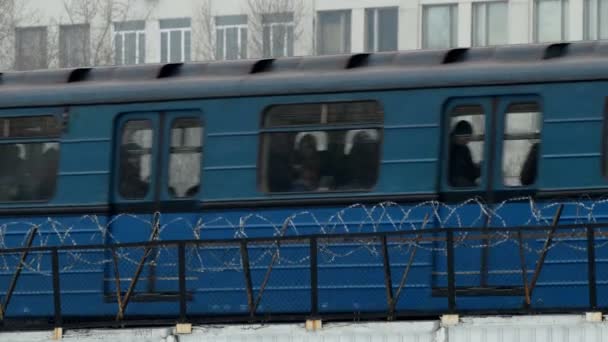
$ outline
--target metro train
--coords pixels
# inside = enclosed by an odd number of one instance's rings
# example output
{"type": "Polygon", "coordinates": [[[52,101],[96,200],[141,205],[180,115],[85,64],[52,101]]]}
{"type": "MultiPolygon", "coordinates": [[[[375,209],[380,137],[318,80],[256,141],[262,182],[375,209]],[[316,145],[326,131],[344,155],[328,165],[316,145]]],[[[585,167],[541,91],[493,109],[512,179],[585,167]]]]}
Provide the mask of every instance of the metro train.
{"type": "MultiPolygon", "coordinates": [[[[285,235],[342,234],[427,228],[532,225],[550,221],[558,201],[566,204],[560,223],[606,219],[608,208],[599,198],[608,190],[607,120],[608,104],[608,42],[581,42],[531,45],[175,64],[85,68],[3,73],[0,84],[0,198],[0,248],[22,247],[32,226],[37,228],[33,246],[129,243],[152,240],[237,239],[285,235]],[[452,177],[458,123],[467,122],[466,138],[459,148],[468,151],[475,174],[463,183],[452,177]],[[536,170],[524,180],[525,163],[536,170]]],[[[372,245],[343,244],[324,248],[319,257],[319,304],[321,312],[360,312],[385,310],[382,263],[372,245]]],[[[203,251],[200,263],[190,250],[188,270],[189,306],[197,314],[240,314],[248,311],[239,268],[229,247],[203,251]]],[[[107,254],[94,250],[89,253],[61,254],[63,314],[77,316],[109,315],[115,312],[113,267],[107,254]]],[[[532,305],[578,308],[588,305],[584,268],[587,252],[559,247],[549,254],[532,305]],[[555,295],[565,287],[572,289],[571,296],[555,295]]],[[[507,244],[464,250],[456,260],[456,280],[459,287],[512,286],[521,280],[516,246],[507,244]],[[481,264],[491,271],[482,276],[481,264]]],[[[309,312],[306,266],[308,246],[286,245],[258,310],[265,312],[309,312]]],[[[402,311],[445,307],[446,264],[444,248],[422,242],[403,298],[396,307],[402,311]]],[[[48,262],[37,263],[34,252],[20,278],[6,315],[19,317],[52,316],[53,308],[49,287],[48,262]]],[[[127,313],[135,315],[159,315],[178,311],[176,297],[163,296],[175,289],[174,272],[159,260],[155,269],[145,269],[127,313]]],[[[458,297],[459,309],[519,307],[522,294],[458,297]]],[[[269,259],[264,247],[251,250],[253,283],[259,284],[269,259]]],[[[597,247],[598,293],[608,292],[607,252],[597,247]]],[[[5,295],[18,257],[4,255],[0,278],[0,295],[5,295]]],[[[396,267],[403,267],[409,256],[396,248],[390,252],[396,267]]],[[[123,273],[133,272],[134,264],[125,262],[123,273]]],[[[160,251],[158,258],[174,258],[160,251]]]]}

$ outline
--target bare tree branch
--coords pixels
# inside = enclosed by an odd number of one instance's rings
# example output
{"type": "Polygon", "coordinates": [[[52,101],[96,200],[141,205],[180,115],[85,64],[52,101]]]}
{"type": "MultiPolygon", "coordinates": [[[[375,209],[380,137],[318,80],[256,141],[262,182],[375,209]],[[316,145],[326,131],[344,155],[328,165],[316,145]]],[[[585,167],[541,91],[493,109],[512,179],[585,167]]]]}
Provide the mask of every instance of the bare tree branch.
{"type": "Polygon", "coordinates": [[[253,56],[262,57],[276,57],[270,47],[279,44],[294,44],[291,46],[296,46],[303,34],[303,29],[302,25],[305,18],[305,6],[303,0],[248,0],[247,3],[249,15],[250,45],[253,56]],[[286,32],[280,34],[270,33],[269,27],[273,16],[276,18],[291,19],[290,25],[293,27],[293,31],[290,35],[289,39],[283,43],[286,32]],[[265,36],[265,26],[267,31],[265,36]]]}
{"type": "MultiPolygon", "coordinates": [[[[138,15],[132,11],[135,0],[63,0],[63,7],[69,23],[74,24],[84,24],[89,25],[90,32],[88,38],[84,37],[81,39],[91,39],[80,43],[73,46],[89,46],[90,52],[89,63],[94,66],[99,65],[108,65],[114,63],[114,48],[112,32],[112,27],[115,22],[122,22],[130,20],[146,20],[154,9],[154,6],[149,7],[146,13],[138,15]]],[[[56,58],[59,56],[59,39],[53,39],[53,51],[50,55],[56,58]]]]}
{"type": "Polygon", "coordinates": [[[212,12],[211,0],[200,0],[201,4],[197,8],[193,17],[193,22],[197,24],[193,26],[193,39],[196,43],[195,48],[195,60],[215,60],[215,35],[214,18],[212,12]]]}
{"type": "Polygon", "coordinates": [[[22,23],[26,22],[30,25],[34,25],[38,19],[38,13],[29,7],[29,0],[0,0],[0,66],[3,68],[13,68],[15,61],[15,38],[16,30],[22,23]]]}

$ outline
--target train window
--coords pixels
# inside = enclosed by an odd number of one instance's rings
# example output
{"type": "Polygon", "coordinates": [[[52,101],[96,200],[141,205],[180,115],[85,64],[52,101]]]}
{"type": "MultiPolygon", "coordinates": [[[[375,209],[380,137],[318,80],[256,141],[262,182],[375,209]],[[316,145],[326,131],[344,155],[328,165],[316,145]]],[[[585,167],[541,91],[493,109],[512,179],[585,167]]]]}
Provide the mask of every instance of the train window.
{"type": "Polygon", "coordinates": [[[54,116],[48,115],[46,116],[20,117],[0,118],[0,138],[24,138],[47,137],[59,137],[61,132],[61,126],[60,121],[54,116]]]}
{"type": "MultiPolygon", "coordinates": [[[[45,201],[51,199],[55,191],[59,162],[59,143],[50,141],[40,142],[41,141],[31,142],[25,141],[20,143],[8,142],[4,143],[0,140],[0,157],[2,161],[0,168],[0,202],[29,201],[45,201]]],[[[58,138],[61,134],[60,121],[57,117],[50,115],[44,116],[16,117],[0,118],[0,139],[58,138]]]]}
{"type": "Polygon", "coordinates": [[[0,144],[0,157],[3,161],[0,165],[0,202],[26,201],[43,201],[51,199],[55,191],[59,160],[59,143],[53,142],[43,142],[41,143],[22,143],[16,144],[12,143],[0,144]]]}
{"type": "Polygon", "coordinates": [[[265,192],[305,192],[328,191],[368,190],[374,186],[378,177],[382,136],[383,113],[380,104],[374,101],[360,101],[356,102],[284,105],[270,107],[264,114],[263,129],[273,129],[262,133],[262,164],[260,169],[261,187],[265,192]]]}
{"type": "Polygon", "coordinates": [[[147,194],[149,190],[152,158],[153,132],[152,123],[148,120],[130,120],[125,123],[122,130],[120,151],[119,180],[119,192],[122,197],[129,199],[143,199],[147,194]]]}
{"type": "Polygon", "coordinates": [[[534,183],[536,179],[536,175],[541,127],[542,122],[539,107],[536,103],[522,103],[509,106],[505,115],[502,169],[504,185],[513,187],[530,185],[534,183]]]}
{"type": "Polygon", "coordinates": [[[200,172],[202,157],[202,144],[203,128],[199,119],[193,118],[185,118],[175,120],[171,128],[171,143],[169,159],[169,194],[174,197],[180,198],[191,197],[198,193],[200,182],[200,172]]]}
{"type": "Polygon", "coordinates": [[[482,107],[477,105],[456,106],[452,111],[450,118],[450,138],[448,180],[450,186],[455,187],[474,187],[479,184],[481,176],[481,165],[483,161],[484,152],[485,130],[485,115],[482,107]]]}

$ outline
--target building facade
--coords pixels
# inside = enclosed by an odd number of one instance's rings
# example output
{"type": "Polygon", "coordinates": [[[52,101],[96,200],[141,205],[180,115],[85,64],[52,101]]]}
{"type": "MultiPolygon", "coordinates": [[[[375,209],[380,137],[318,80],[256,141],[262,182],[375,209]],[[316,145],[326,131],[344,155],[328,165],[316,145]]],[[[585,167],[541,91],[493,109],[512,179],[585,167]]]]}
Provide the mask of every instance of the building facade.
{"type": "Polygon", "coordinates": [[[26,70],[47,68],[152,63],[185,62],[195,60],[214,60],[311,55],[478,46],[603,39],[608,39],[608,0],[313,0],[0,0],[0,47],[0,66],[4,69],[26,70]]]}

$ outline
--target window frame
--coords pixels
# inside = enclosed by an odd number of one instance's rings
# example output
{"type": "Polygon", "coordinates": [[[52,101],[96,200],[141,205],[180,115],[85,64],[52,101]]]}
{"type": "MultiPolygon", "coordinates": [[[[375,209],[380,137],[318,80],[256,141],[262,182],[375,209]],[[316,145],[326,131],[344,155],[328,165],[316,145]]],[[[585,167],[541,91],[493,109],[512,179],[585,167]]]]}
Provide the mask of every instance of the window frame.
{"type": "Polygon", "coordinates": [[[160,19],[159,39],[159,54],[161,63],[181,63],[190,62],[192,59],[192,24],[190,18],[178,18],[174,19],[160,19]],[[172,53],[171,44],[171,34],[174,32],[180,32],[180,51],[181,59],[178,61],[172,61],[171,58],[172,53]],[[187,21],[189,24],[176,24],[171,22],[174,21],[187,21]],[[186,49],[187,35],[190,39],[189,49],[186,49]],[[163,49],[166,48],[166,60],[163,60],[163,49]],[[166,47],[163,43],[163,35],[166,35],[166,47]],[[167,22],[165,25],[163,21],[167,22]]]}
{"type": "Polygon", "coordinates": [[[18,118],[43,117],[54,117],[57,121],[59,129],[56,135],[39,136],[31,137],[0,137],[0,145],[37,144],[44,144],[48,143],[57,144],[58,148],[57,157],[57,166],[53,191],[48,198],[27,200],[5,201],[0,201],[0,205],[12,205],[35,204],[49,203],[55,200],[59,192],[59,188],[61,173],[61,150],[65,124],[62,116],[64,112],[62,109],[50,109],[38,109],[34,110],[22,109],[12,110],[0,113],[0,120],[18,118]]]}
{"type": "Polygon", "coordinates": [[[537,171],[534,182],[528,185],[508,185],[504,183],[505,176],[503,168],[505,155],[504,151],[505,141],[514,140],[538,140],[539,147],[536,165],[538,170],[540,163],[540,158],[542,155],[542,145],[544,115],[540,98],[532,96],[523,96],[519,97],[510,97],[502,98],[500,107],[497,114],[501,119],[501,125],[497,141],[501,142],[496,144],[497,153],[500,157],[500,165],[497,165],[496,170],[497,174],[495,188],[503,190],[523,190],[533,188],[537,186],[539,177],[539,172],[537,171]],[[533,138],[507,139],[507,118],[509,114],[516,114],[521,112],[512,112],[514,106],[519,105],[535,105],[540,118],[538,136],[533,138]]]}
{"type": "Polygon", "coordinates": [[[533,8],[533,14],[532,18],[533,22],[532,31],[533,36],[532,43],[540,43],[561,42],[569,39],[568,31],[570,23],[569,16],[569,10],[568,8],[570,0],[533,0],[532,4],[533,8]],[[540,15],[539,7],[539,3],[543,1],[559,1],[561,9],[560,10],[561,17],[560,20],[560,31],[561,31],[559,40],[553,40],[541,41],[539,38],[539,13],[540,15]]]}
{"type": "Polygon", "coordinates": [[[147,204],[155,203],[159,205],[166,202],[199,202],[203,192],[205,145],[207,138],[207,128],[204,113],[198,108],[186,108],[165,109],[167,108],[118,113],[113,123],[112,160],[112,168],[113,172],[111,184],[112,202],[120,205],[147,204]],[[199,190],[193,197],[174,197],[169,192],[169,174],[171,130],[174,121],[180,119],[197,119],[203,130],[201,137],[201,163],[199,167],[199,190]],[[153,135],[151,153],[151,164],[149,192],[142,198],[125,198],[120,192],[120,181],[121,173],[120,164],[122,141],[122,136],[125,124],[130,121],[146,120],[151,122],[153,135]]]}
{"type": "Polygon", "coordinates": [[[146,33],[145,22],[141,23],[140,21],[126,21],[124,22],[114,22],[113,29],[114,27],[113,38],[114,58],[114,65],[127,65],[126,38],[127,34],[135,34],[136,39],[135,56],[136,64],[146,64],[146,33]],[[120,61],[116,61],[116,51],[115,47],[117,36],[121,36],[121,52],[120,61]],[[133,25],[134,28],[117,28],[121,25],[133,25]],[[140,53],[141,45],[141,38],[143,38],[143,57],[140,53]]]}
{"type": "MultiPolygon", "coordinates": [[[[544,137],[544,115],[543,111],[544,105],[542,96],[534,93],[495,95],[464,97],[456,97],[448,98],[444,103],[442,115],[442,144],[440,186],[439,193],[449,200],[468,200],[474,197],[479,197],[491,200],[512,199],[514,195],[529,196],[537,193],[542,173],[542,149],[544,137]],[[511,106],[526,103],[535,103],[541,116],[538,157],[537,162],[537,173],[534,183],[526,186],[505,186],[503,179],[503,152],[504,132],[506,125],[506,114],[511,106]],[[482,105],[485,113],[485,133],[484,158],[481,170],[481,179],[477,187],[452,187],[449,183],[449,164],[448,159],[450,143],[449,138],[451,113],[454,108],[466,105],[482,105]]],[[[608,119],[608,99],[607,97],[606,110],[606,116],[608,119]]]]}
{"type": "Polygon", "coordinates": [[[75,68],[89,66],[91,63],[91,28],[89,23],[83,23],[81,24],[72,24],[60,25],[59,30],[59,66],[62,68],[75,68]],[[65,51],[66,41],[64,37],[64,30],[74,29],[76,28],[80,28],[86,31],[86,36],[84,50],[84,54],[83,58],[84,60],[82,65],[70,65],[70,55],[68,51],[65,51]]]}
{"type": "Polygon", "coordinates": [[[384,7],[371,7],[365,9],[365,40],[364,38],[365,50],[368,52],[374,52],[395,51],[399,49],[399,6],[386,6],[384,7]],[[396,39],[396,44],[395,49],[391,50],[380,50],[380,29],[379,22],[380,12],[392,10],[396,11],[397,16],[395,37],[396,39]],[[370,16],[370,14],[373,18],[373,32],[368,32],[370,16]],[[373,36],[373,46],[370,46],[370,35],[373,36]]]}
{"type": "Polygon", "coordinates": [[[21,71],[28,70],[42,69],[48,67],[48,30],[46,26],[28,26],[24,27],[15,27],[15,60],[13,64],[14,68],[21,71]],[[28,67],[21,62],[24,60],[23,49],[24,43],[22,39],[19,39],[23,33],[28,31],[39,31],[43,37],[41,37],[44,43],[44,47],[38,47],[37,52],[41,54],[42,56],[43,63],[40,64],[40,68],[38,65],[33,68],[28,67]]]}
{"type": "Polygon", "coordinates": [[[509,2],[504,0],[498,0],[496,1],[478,1],[472,2],[471,11],[472,15],[471,22],[471,46],[476,47],[501,46],[499,45],[509,44],[509,25],[508,21],[509,13],[509,2]],[[507,13],[505,14],[507,19],[506,36],[507,38],[505,43],[501,44],[490,44],[490,34],[489,36],[490,28],[490,20],[489,16],[490,10],[490,6],[494,4],[507,4],[507,13]],[[476,29],[478,26],[477,17],[475,12],[477,7],[478,8],[484,5],[485,18],[484,27],[485,33],[485,37],[483,45],[476,44],[476,29]]]}
{"type": "Polygon", "coordinates": [[[203,186],[204,163],[206,134],[207,128],[205,124],[204,118],[200,112],[194,111],[186,111],[182,112],[178,111],[167,111],[165,113],[168,117],[163,128],[164,139],[168,141],[167,148],[162,150],[163,160],[163,164],[161,188],[162,188],[160,192],[163,200],[176,201],[192,201],[202,194],[203,186]],[[199,166],[199,174],[198,191],[191,196],[186,196],[182,197],[174,196],[169,192],[170,182],[170,163],[172,144],[172,132],[174,124],[181,120],[196,120],[201,128],[200,152],[201,156],[201,160],[199,166]]]}
{"type": "Polygon", "coordinates": [[[466,193],[475,193],[474,194],[487,192],[490,186],[491,180],[489,179],[492,155],[491,150],[492,150],[491,137],[493,118],[492,107],[493,109],[492,97],[476,97],[454,98],[447,100],[442,112],[443,124],[442,137],[443,145],[442,143],[443,157],[441,163],[441,192],[466,193]],[[482,153],[483,157],[481,161],[479,182],[476,186],[468,187],[461,187],[453,186],[449,180],[450,176],[449,164],[451,140],[450,139],[452,118],[467,115],[453,115],[454,111],[462,107],[479,107],[483,110],[482,114],[475,115],[483,115],[484,119],[483,149],[482,153]]]}
{"type": "Polygon", "coordinates": [[[246,59],[248,55],[248,38],[242,37],[244,36],[248,37],[249,34],[248,30],[248,20],[247,16],[241,15],[225,15],[223,16],[218,16],[214,17],[215,23],[214,27],[215,43],[216,45],[214,53],[216,60],[233,60],[246,59]],[[229,29],[236,29],[237,33],[237,45],[238,49],[237,58],[233,59],[228,59],[228,50],[227,33],[229,29]],[[220,44],[217,38],[220,31],[222,33],[221,50],[221,57],[219,54],[220,44]],[[231,23],[224,23],[224,21],[231,21],[231,23]]]}
{"type": "Polygon", "coordinates": [[[315,39],[316,45],[315,49],[316,55],[348,54],[352,52],[352,9],[340,9],[338,10],[324,10],[316,12],[316,20],[318,24],[316,30],[315,35],[316,35],[315,39]],[[340,43],[343,43],[344,47],[343,51],[340,51],[336,53],[333,52],[323,51],[320,49],[325,46],[325,41],[323,37],[322,32],[321,18],[322,16],[330,13],[339,14],[341,15],[341,23],[345,25],[341,27],[344,32],[342,38],[345,40],[340,43]]]}
{"type": "Polygon", "coordinates": [[[458,13],[459,9],[459,2],[446,2],[448,3],[430,4],[422,4],[421,23],[421,38],[420,40],[422,49],[451,49],[456,47],[459,45],[458,40],[459,31],[458,28],[459,17],[458,13]],[[449,25],[450,31],[450,43],[448,47],[435,48],[429,47],[425,26],[425,14],[427,9],[436,7],[448,7],[450,10],[450,21],[449,25]],[[455,12],[455,17],[453,15],[455,12]],[[456,30],[451,30],[454,28],[456,30]]]}
{"type": "MultiPolygon", "coordinates": [[[[599,40],[608,39],[608,33],[604,36],[601,35],[601,30],[602,18],[601,13],[602,3],[605,2],[605,6],[608,6],[608,1],[604,0],[595,0],[594,6],[590,5],[592,0],[584,0],[583,5],[583,40],[599,40]],[[596,26],[594,30],[592,30],[590,18],[595,13],[595,20],[596,26]],[[595,38],[591,38],[591,32],[594,31],[595,38]]],[[[608,25],[608,22],[605,23],[608,25]]]]}
{"type": "Polygon", "coordinates": [[[294,17],[294,12],[283,12],[281,13],[271,13],[262,15],[263,54],[265,58],[290,57],[294,56],[295,42],[295,29],[296,29],[294,17]],[[277,27],[283,27],[285,31],[283,52],[282,50],[282,56],[275,56],[274,51],[274,46],[275,40],[273,38],[276,33],[275,31],[277,27]],[[267,27],[269,30],[269,41],[266,41],[264,32],[267,27]],[[291,29],[291,41],[289,32],[291,29]],[[285,16],[288,19],[284,19],[285,16]]]}
{"type": "Polygon", "coordinates": [[[256,180],[258,192],[266,196],[283,196],[288,195],[292,196],[305,195],[316,196],[325,194],[348,193],[366,193],[375,191],[381,178],[382,162],[382,156],[384,140],[385,112],[381,99],[366,98],[361,99],[349,99],[334,101],[318,101],[283,103],[276,103],[265,106],[261,112],[260,119],[260,126],[258,142],[257,174],[256,180]],[[375,129],[378,133],[378,150],[377,171],[376,178],[373,185],[369,188],[351,189],[324,190],[308,191],[279,191],[273,192],[269,190],[266,177],[267,171],[267,154],[265,150],[267,149],[266,136],[275,133],[310,132],[347,131],[361,129],[375,129]],[[277,107],[287,106],[310,105],[326,105],[346,103],[355,103],[359,102],[374,102],[382,121],[377,123],[351,124],[335,123],[337,124],[308,124],[289,126],[283,126],[267,128],[265,126],[267,113],[277,107]]]}

